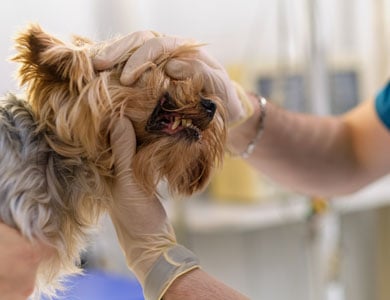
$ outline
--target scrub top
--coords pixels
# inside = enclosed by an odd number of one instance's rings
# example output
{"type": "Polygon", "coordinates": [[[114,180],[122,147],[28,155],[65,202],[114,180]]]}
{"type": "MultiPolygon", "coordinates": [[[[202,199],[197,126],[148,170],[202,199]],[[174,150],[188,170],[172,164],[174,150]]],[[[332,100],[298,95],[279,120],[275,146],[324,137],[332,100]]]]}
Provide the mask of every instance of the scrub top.
{"type": "Polygon", "coordinates": [[[385,87],[380,91],[376,97],[375,102],[375,107],[379,117],[386,127],[390,130],[390,80],[385,87]]]}

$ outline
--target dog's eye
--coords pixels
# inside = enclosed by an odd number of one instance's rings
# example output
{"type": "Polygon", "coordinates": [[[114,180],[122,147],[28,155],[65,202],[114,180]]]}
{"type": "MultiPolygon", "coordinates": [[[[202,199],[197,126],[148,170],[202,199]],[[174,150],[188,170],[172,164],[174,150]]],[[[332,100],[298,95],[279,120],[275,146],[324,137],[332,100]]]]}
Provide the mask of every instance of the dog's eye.
{"type": "Polygon", "coordinates": [[[177,108],[175,104],[174,105],[174,100],[172,98],[169,94],[170,93],[165,93],[163,97],[160,100],[160,104],[162,109],[167,111],[171,111],[176,109],[177,108]]]}
{"type": "Polygon", "coordinates": [[[163,110],[170,111],[172,111],[176,109],[176,107],[170,102],[164,102],[162,105],[163,110]]]}

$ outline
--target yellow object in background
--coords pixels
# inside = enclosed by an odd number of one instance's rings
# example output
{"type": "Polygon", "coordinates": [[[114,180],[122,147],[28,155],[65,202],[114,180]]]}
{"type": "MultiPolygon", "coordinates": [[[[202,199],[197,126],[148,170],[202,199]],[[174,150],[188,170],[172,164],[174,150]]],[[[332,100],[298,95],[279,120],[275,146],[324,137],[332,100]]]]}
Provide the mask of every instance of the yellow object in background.
{"type": "MultiPolygon", "coordinates": [[[[226,155],[222,170],[216,172],[209,186],[208,192],[211,199],[220,202],[248,203],[257,202],[264,196],[264,182],[260,174],[241,158],[226,155]]],[[[232,64],[226,67],[226,68],[231,79],[241,84],[244,83],[245,66],[238,64],[232,64]]]]}
{"type": "Polygon", "coordinates": [[[243,83],[244,76],[245,72],[245,66],[241,64],[230,64],[226,66],[225,67],[230,78],[230,79],[235,81],[241,84],[243,83]]]}
{"type": "Polygon", "coordinates": [[[220,202],[242,202],[246,203],[259,201],[264,194],[261,176],[250,165],[240,158],[234,158],[226,155],[224,162],[223,169],[217,172],[213,178],[209,186],[209,195],[211,199],[220,202]]]}

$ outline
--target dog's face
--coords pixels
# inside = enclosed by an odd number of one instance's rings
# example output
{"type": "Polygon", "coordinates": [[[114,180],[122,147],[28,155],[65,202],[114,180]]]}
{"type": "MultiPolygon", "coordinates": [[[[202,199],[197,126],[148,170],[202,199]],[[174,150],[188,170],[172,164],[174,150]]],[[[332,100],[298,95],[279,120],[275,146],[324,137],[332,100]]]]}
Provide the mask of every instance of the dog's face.
{"type": "Polygon", "coordinates": [[[225,123],[225,109],[220,99],[212,95],[204,94],[202,77],[196,77],[182,81],[173,80],[166,75],[163,67],[158,67],[145,73],[129,91],[129,99],[125,101],[127,109],[126,113],[131,119],[134,125],[137,137],[138,145],[133,167],[137,178],[150,190],[154,188],[157,181],[165,178],[172,192],[189,195],[203,188],[207,183],[213,170],[223,158],[226,132],[225,123]]]}
{"type": "MultiPolygon", "coordinates": [[[[135,177],[145,190],[151,193],[155,192],[157,184],[160,180],[166,180],[170,191],[176,194],[190,195],[204,188],[209,180],[213,170],[222,160],[224,153],[226,136],[225,109],[223,101],[214,95],[209,95],[204,91],[202,74],[197,74],[185,80],[174,80],[165,73],[164,68],[169,57],[154,68],[146,71],[133,86],[122,86],[119,82],[119,77],[127,57],[113,68],[103,72],[96,72],[93,68],[89,52],[94,43],[85,43],[81,46],[67,45],[44,32],[38,26],[32,26],[16,40],[18,53],[14,60],[22,64],[19,74],[22,84],[28,85],[28,98],[40,121],[41,126],[54,133],[54,138],[48,142],[60,154],[66,156],[78,156],[98,166],[102,176],[111,176],[113,160],[110,150],[109,132],[114,120],[123,115],[131,119],[137,138],[137,151],[133,161],[133,169],[135,177]]],[[[191,54],[190,48],[195,46],[185,46],[175,52],[175,59],[191,54]]]]}

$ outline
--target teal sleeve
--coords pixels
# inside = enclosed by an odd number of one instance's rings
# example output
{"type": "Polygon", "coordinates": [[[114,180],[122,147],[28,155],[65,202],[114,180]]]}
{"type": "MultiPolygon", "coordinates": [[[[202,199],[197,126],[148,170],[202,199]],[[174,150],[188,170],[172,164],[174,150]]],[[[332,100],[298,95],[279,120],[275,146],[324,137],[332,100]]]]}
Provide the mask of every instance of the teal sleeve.
{"type": "Polygon", "coordinates": [[[375,106],[377,113],[379,117],[386,127],[390,130],[390,80],[385,87],[377,94],[375,101],[375,106]]]}

